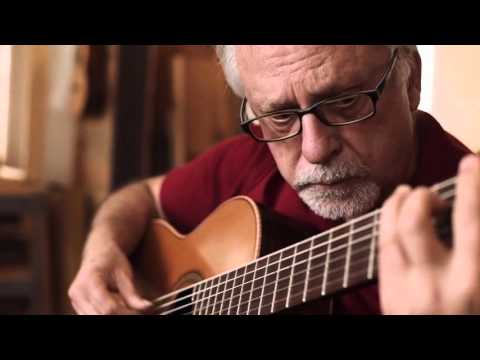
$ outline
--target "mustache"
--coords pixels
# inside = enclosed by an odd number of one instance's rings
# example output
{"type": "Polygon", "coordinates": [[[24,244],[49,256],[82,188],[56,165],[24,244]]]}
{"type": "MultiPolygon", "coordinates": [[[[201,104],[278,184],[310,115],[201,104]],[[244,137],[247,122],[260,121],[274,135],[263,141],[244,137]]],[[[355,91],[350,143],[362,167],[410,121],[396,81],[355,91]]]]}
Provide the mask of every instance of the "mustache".
{"type": "Polygon", "coordinates": [[[330,185],[352,178],[367,177],[370,173],[370,169],[362,164],[341,160],[337,160],[327,165],[315,164],[306,169],[304,169],[295,176],[293,186],[295,190],[300,191],[309,186],[315,184],[330,185]]]}

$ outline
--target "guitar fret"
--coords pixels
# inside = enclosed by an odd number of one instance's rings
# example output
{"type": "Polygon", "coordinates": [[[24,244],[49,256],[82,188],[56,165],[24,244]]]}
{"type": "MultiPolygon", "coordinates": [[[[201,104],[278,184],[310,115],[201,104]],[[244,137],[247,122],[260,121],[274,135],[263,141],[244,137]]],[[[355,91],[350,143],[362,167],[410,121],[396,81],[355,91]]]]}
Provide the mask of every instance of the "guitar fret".
{"type": "Polygon", "coordinates": [[[344,277],[343,280],[343,288],[346,288],[348,285],[349,274],[350,268],[351,253],[352,241],[352,224],[350,224],[348,238],[347,251],[345,263],[344,277]]]}
{"type": "Polygon", "coordinates": [[[368,261],[371,249],[372,227],[372,216],[367,216],[358,221],[353,222],[352,244],[349,275],[350,273],[349,285],[353,284],[351,276],[363,277],[363,280],[368,280],[368,261]],[[355,262],[355,266],[351,265],[355,262]]]}
{"type": "Polygon", "coordinates": [[[323,297],[326,293],[327,280],[329,267],[330,256],[330,252],[332,240],[333,232],[330,232],[326,253],[326,258],[325,262],[323,278],[322,289],[322,295],[323,297]]]}
{"type": "Polygon", "coordinates": [[[277,289],[280,271],[281,260],[282,258],[283,253],[282,251],[279,255],[278,263],[277,266],[275,283],[274,284],[273,297],[271,305],[271,308],[270,312],[273,313],[274,311],[275,304],[275,300],[277,293],[277,289]]]}
{"type": "Polygon", "coordinates": [[[211,311],[210,315],[214,315],[215,314],[215,310],[219,304],[217,300],[219,295],[221,283],[221,277],[217,277],[216,279],[217,279],[215,283],[214,292],[212,299],[211,311]]]}
{"type": "Polygon", "coordinates": [[[310,272],[312,257],[312,249],[314,242],[315,241],[310,241],[310,244],[308,252],[307,267],[306,276],[303,293],[302,298],[302,302],[306,303],[308,287],[309,282],[310,272]]]}
{"type": "Polygon", "coordinates": [[[197,302],[198,293],[197,293],[199,286],[199,284],[195,284],[193,288],[192,295],[192,303],[193,307],[192,311],[192,315],[196,315],[197,307],[197,302]]]}
{"type": "MultiPolygon", "coordinates": [[[[368,254],[367,252],[363,252],[363,256],[359,256],[357,260],[356,261],[352,261],[350,268],[351,268],[351,272],[350,279],[352,279],[354,276],[358,276],[363,278],[363,280],[368,280],[366,268],[367,270],[369,260],[368,259],[368,254]]],[[[350,285],[353,285],[353,281],[351,280],[350,281],[350,285]]]]}
{"type": "Polygon", "coordinates": [[[239,304],[237,310],[237,315],[243,314],[249,304],[246,301],[246,296],[248,299],[249,295],[249,292],[245,291],[245,286],[246,284],[248,288],[249,283],[248,278],[251,276],[250,271],[250,265],[245,268],[244,275],[242,281],[240,293],[239,298],[239,304]]]}
{"type": "Polygon", "coordinates": [[[216,290],[216,285],[218,282],[218,278],[214,278],[211,285],[210,290],[208,297],[207,309],[206,310],[206,315],[210,315],[213,314],[214,304],[215,306],[214,299],[215,295],[214,290],[215,292],[216,290]],[[209,310],[211,306],[212,307],[212,311],[210,314],[209,310]]]}
{"type": "Polygon", "coordinates": [[[221,300],[223,297],[225,293],[224,288],[225,290],[225,286],[226,280],[224,279],[226,275],[226,273],[219,278],[219,285],[217,286],[217,290],[216,295],[214,301],[215,304],[213,310],[213,314],[219,314],[222,306],[222,302],[221,300]]]}
{"type": "Polygon", "coordinates": [[[341,227],[341,228],[331,231],[327,243],[322,246],[321,254],[324,254],[323,259],[323,275],[321,275],[322,282],[321,285],[321,296],[325,296],[342,287],[344,277],[345,263],[349,238],[349,234],[348,227],[341,227]],[[340,286],[337,284],[340,278],[340,286]],[[340,277],[337,275],[340,270],[340,277]]]}
{"type": "Polygon", "coordinates": [[[221,300],[221,303],[219,311],[219,316],[220,314],[221,316],[224,305],[225,298],[227,293],[229,277],[231,275],[231,271],[230,273],[227,273],[225,281],[224,288],[221,300]]]}
{"type": "Polygon", "coordinates": [[[258,307],[258,311],[257,315],[261,315],[262,304],[264,296],[266,281],[268,273],[268,268],[270,260],[270,256],[269,255],[266,259],[265,272],[263,279],[261,290],[260,298],[258,307]]]}
{"type": "Polygon", "coordinates": [[[204,283],[205,285],[203,289],[202,296],[201,307],[200,311],[200,315],[206,315],[208,300],[209,302],[208,294],[211,289],[211,284],[212,280],[209,280],[204,283]]]}
{"type": "Polygon", "coordinates": [[[234,296],[234,290],[235,282],[237,278],[237,275],[238,269],[236,269],[234,274],[234,278],[232,280],[232,286],[230,290],[230,297],[229,304],[227,312],[227,315],[230,315],[231,313],[232,303],[234,296]]]}
{"type": "Polygon", "coordinates": [[[257,265],[254,278],[253,283],[250,302],[250,307],[247,312],[247,314],[257,314],[259,309],[261,305],[260,305],[262,298],[263,285],[266,278],[266,272],[267,270],[266,265],[268,261],[268,258],[261,258],[257,263],[257,265]]]}
{"type": "Polygon", "coordinates": [[[265,283],[263,291],[262,302],[259,308],[259,314],[271,314],[271,306],[273,302],[275,291],[277,273],[279,266],[280,253],[273,253],[268,258],[268,266],[266,269],[265,279],[265,283]]]}
{"type": "Polygon", "coordinates": [[[210,305],[211,299],[211,294],[213,290],[213,286],[215,279],[211,279],[207,284],[208,285],[206,291],[206,302],[205,306],[204,315],[208,315],[210,313],[208,313],[210,305]]]}
{"type": "Polygon", "coordinates": [[[294,249],[293,259],[291,268],[290,275],[289,283],[287,293],[287,298],[286,302],[285,307],[288,308],[290,304],[290,297],[292,284],[294,271],[295,265],[295,257],[297,253],[297,246],[295,246],[294,249]]]}
{"type": "Polygon", "coordinates": [[[283,250],[281,254],[281,259],[279,262],[279,269],[275,293],[275,299],[272,304],[274,311],[277,311],[285,308],[288,295],[288,291],[290,280],[291,269],[293,262],[294,248],[288,248],[283,250]]]}
{"type": "Polygon", "coordinates": [[[240,310],[242,302],[243,288],[244,288],[245,278],[246,271],[244,269],[244,272],[241,283],[240,288],[240,289],[238,297],[238,304],[237,308],[236,315],[239,315],[240,314],[240,310]]]}
{"type": "Polygon", "coordinates": [[[243,284],[243,280],[245,273],[245,268],[239,268],[237,271],[237,275],[234,284],[232,298],[233,296],[232,307],[232,314],[238,314],[238,312],[240,304],[241,291],[243,284]]]}
{"type": "Polygon", "coordinates": [[[193,314],[196,315],[198,315],[201,308],[199,304],[199,303],[201,300],[201,292],[203,288],[204,284],[205,283],[203,283],[195,285],[194,289],[194,301],[193,299],[194,305],[193,314]]]}
{"type": "Polygon", "coordinates": [[[296,246],[296,254],[294,260],[292,281],[290,289],[289,300],[289,307],[294,306],[302,303],[306,281],[307,281],[307,269],[309,265],[309,254],[311,246],[311,241],[306,243],[301,243],[296,246]]]}
{"type": "Polygon", "coordinates": [[[373,235],[371,241],[370,254],[369,256],[368,273],[367,277],[370,281],[373,277],[374,273],[374,267],[375,257],[376,247],[377,233],[376,229],[377,225],[379,222],[379,212],[376,212],[374,215],[373,225],[374,227],[373,235]]]}
{"type": "Polygon", "coordinates": [[[204,295],[203,295],[206,284],[205,282],[202,282],[199,288],[200,289],[198,294],[197,307],[197,314],[200,315],[202,314],[203,307],[202,307],[204,299],[204,295]]]}
{"type": "Polygon", "coordinates": [[[246,314],[249,314],[252,300],[252,298],[254,290],[254,284],[256,276],[257,270],[257,266],[258,262],[255,262],[255,264],[253,274],[253,278],[251,282],[250,292],[247,309],[246,314]]]}
{"type": "Polygon", "coordinates": [[[322,295],[321,291],[323,288],[323,280],[325,275],[325,271],[327,254],[327,246],[330,237],[329,233],[328,233],[321,236],[314,238],[312,242],[310,264],[311,262],[308,284],[308,288],[306,296],[306,302],[311,298],[317,298],[322,295]]]}
{"type": "Polygon", "coordinates": [[[248,314],[249,301],[253,289],[254,275],[254,270],[256,266],[257,262],[247,265],[243,281],[242,288],[242,293],[240,299],[239,314],[248,314]]]}

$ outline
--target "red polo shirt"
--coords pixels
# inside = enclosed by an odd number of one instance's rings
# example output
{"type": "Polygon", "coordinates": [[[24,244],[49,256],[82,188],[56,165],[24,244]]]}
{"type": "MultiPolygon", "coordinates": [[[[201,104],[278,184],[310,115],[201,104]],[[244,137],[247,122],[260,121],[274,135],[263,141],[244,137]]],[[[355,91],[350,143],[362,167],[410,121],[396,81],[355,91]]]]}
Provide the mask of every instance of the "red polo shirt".
{"type": "MultiPolygon", "coordinates": [[[[324,219],[313,213],[301,200],[296,193],[284,180],[278,170],[267,145],[256,142],[246,135],[241,135],[230,139],[214,147],[187,165],[172,170],[166,177],[160,196],[162,206],[168,221],[181,232],[186,233],[191,231],[223,202],[235,196],[245,195],[279,213],[299,221],[307,223],[322,232],[341,223],[324,219]]],[[[419,112],[417,124],[417,133],[419,137],[419,155],[417,169],[410,185],[414,186],[421,185],[429,186],[455,176],[461,158],[470,151],[454,137],[443,130],[436,120],[426,113],[419,112]]],[[[335,299],[334,312],[353,314],[379,314],[380,310],[377,284],[373,284],[339,296],[335,299]]]]}

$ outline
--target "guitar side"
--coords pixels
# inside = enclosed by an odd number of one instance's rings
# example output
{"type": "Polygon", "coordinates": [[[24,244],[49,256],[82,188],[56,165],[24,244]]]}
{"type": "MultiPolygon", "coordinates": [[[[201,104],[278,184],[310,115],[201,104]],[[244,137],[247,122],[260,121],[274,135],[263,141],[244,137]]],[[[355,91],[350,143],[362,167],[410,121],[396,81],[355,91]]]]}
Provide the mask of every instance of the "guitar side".
{"type": "Polygon", "coordinates": [[[206,279],[244,265],[258,258],[260,254],[262,231],[260,212],[259,208],[250,198],[241,196],[229,200],[221,205],[192,232],[186,235],[180,233],[164,220],[158,220],[153,222],[148,233],[133,256],[132,261],[136,275],[136,282],[143,296],[152,300],[160,296],[193,284],[201,280],[206,279]]]}

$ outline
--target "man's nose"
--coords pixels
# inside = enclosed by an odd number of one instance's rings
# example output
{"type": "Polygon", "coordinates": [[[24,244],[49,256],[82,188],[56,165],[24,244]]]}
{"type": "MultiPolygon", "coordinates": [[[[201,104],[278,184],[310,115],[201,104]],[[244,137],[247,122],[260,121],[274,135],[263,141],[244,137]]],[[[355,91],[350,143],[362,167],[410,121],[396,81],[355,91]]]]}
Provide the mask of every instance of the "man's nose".
{"type": "Polygon", "coordinates": [[[302,123],[303,128],[302,133],[302,153],[305,159],[311,163],[318,164],[327,163],[331,158],[333,156],[341,150],[341,143],[338,137],[338,132],[336,128],[325,125],[313,114],[308,114],[303,116],[302,123]]]}

